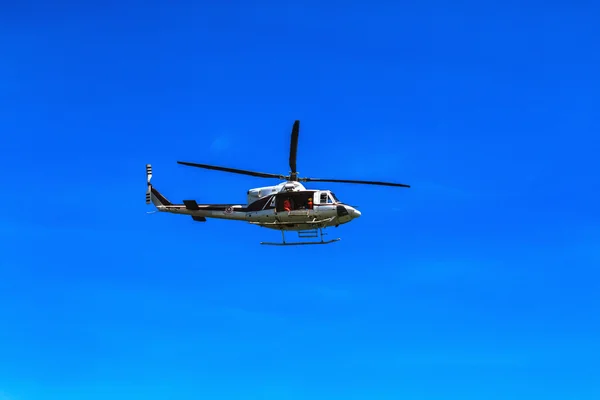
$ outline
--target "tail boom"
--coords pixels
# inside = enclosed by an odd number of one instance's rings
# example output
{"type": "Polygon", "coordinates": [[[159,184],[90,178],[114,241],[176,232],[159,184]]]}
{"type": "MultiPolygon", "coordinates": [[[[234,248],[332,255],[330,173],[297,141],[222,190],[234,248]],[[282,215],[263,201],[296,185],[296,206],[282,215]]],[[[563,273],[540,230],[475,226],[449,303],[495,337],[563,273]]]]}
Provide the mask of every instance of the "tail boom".
{"type": "Polygon", "coordinates": [[[204,222],[209,218],[236,220],[244,221],[248,219],[247,214],[247,209],[245,205],[233,204],[199,204],[194,200],[184,200],[182,204],[174,204],[170,201],[156,189],[151,185],[152,172],[152,168],[150,164],[146,164],[146,169],[147,181],[146,204],[152,203],[158,211],[191,216],[195,221],[204,222]]]}
{"type": "Polygon", "coordinates": [[[156,206],[158,210],[175,214],[188,215],[192,216],[196,221],[196,218],[210,218],[221,219],[238,220],[242,221],[248,219],[246,209],[243,205],[232,205],[228,204],[224,205],[210,204],[198,204],[193,200],[184,200],[184,204],[173,204],[156,206]]]}

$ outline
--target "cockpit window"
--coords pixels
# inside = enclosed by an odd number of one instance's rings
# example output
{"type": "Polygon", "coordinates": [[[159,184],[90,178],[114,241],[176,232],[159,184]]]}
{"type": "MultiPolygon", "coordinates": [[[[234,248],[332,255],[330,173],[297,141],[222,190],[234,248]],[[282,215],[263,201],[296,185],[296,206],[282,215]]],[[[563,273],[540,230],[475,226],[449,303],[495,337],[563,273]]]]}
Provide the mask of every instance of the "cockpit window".
{"type": "Polygon", "coordinates": [[[337,198],[333,192],[330,192],[330,196],[333,198],[334,202],[338,203],[340,202],[338,198],[337,198]]]}

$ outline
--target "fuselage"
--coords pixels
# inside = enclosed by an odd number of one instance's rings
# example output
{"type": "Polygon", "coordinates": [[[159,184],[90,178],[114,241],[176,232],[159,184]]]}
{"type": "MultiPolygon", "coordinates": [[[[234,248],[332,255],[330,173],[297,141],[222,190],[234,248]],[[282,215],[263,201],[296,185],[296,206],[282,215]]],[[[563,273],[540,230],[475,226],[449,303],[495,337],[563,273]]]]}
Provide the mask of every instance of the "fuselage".
{"type": "Polygon", "coordinates": [[[160,204],[156,207],[160,211],[192,216],[196,220],[201,220],[205,218],[212,218],[244,221],[271,229],[295,231],[326,227],[336,226],[347,223],[360,216],[360,212],[354,208],[340,202],[331,191],[313,190],[299,190],[296,186],[295,190],[271,193],[266,195],[247,205],[237,204],[198,204],[194,202],[187,201],[182,204],[160,204]]]}

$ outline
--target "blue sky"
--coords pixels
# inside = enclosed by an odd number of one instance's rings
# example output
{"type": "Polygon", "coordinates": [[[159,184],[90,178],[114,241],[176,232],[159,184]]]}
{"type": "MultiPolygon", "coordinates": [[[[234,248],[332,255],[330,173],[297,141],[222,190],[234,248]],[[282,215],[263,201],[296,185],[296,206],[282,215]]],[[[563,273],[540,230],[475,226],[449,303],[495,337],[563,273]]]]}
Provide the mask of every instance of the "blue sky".
{"type": "Polygon", "coordinates": [[[61,2],[60,6],[36,1],[2,6],[0,17],[0,145],[4,212],[0,216],[0,400],[99,399],[410,399],[596,399],[600,397],[600,273],[598,96],[600,67],[598,9],[589,2],[464,2],[459,5],[433,1],[408,3],[376,2],[180,2],[176,5],[156,2],[61,2]],[[387,180],[412,184],[410,189],[335,184],[313,186],[333,189],[341,200],[360,207],[362,218],[333,232],[343,240],[331,246],[261,247],[259,241],[279,239],[278,233],[240,223],[210,220],[203,225],[175,215],[146,215],[144,164],[153,163],[155,186],[173,202],[192,197],[201,202],[244,202],[247,189],[277,182],[179,166],[177,159],[287,174],[290,130],[294,119],[302,120],[297,165],[302,176],[387,180]]]}

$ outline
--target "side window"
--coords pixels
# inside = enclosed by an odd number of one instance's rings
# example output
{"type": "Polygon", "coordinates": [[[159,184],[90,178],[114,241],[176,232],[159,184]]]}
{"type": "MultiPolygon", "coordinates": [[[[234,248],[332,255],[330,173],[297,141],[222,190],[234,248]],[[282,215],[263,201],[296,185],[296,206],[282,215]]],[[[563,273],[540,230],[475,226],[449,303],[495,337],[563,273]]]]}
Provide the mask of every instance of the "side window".
{"type": "Polygon", "coordinates": [[[328,197],[327,193],[321,193],[320,196],[320,204],[324,204],[328,202],[329,197],[328,197]]]}

